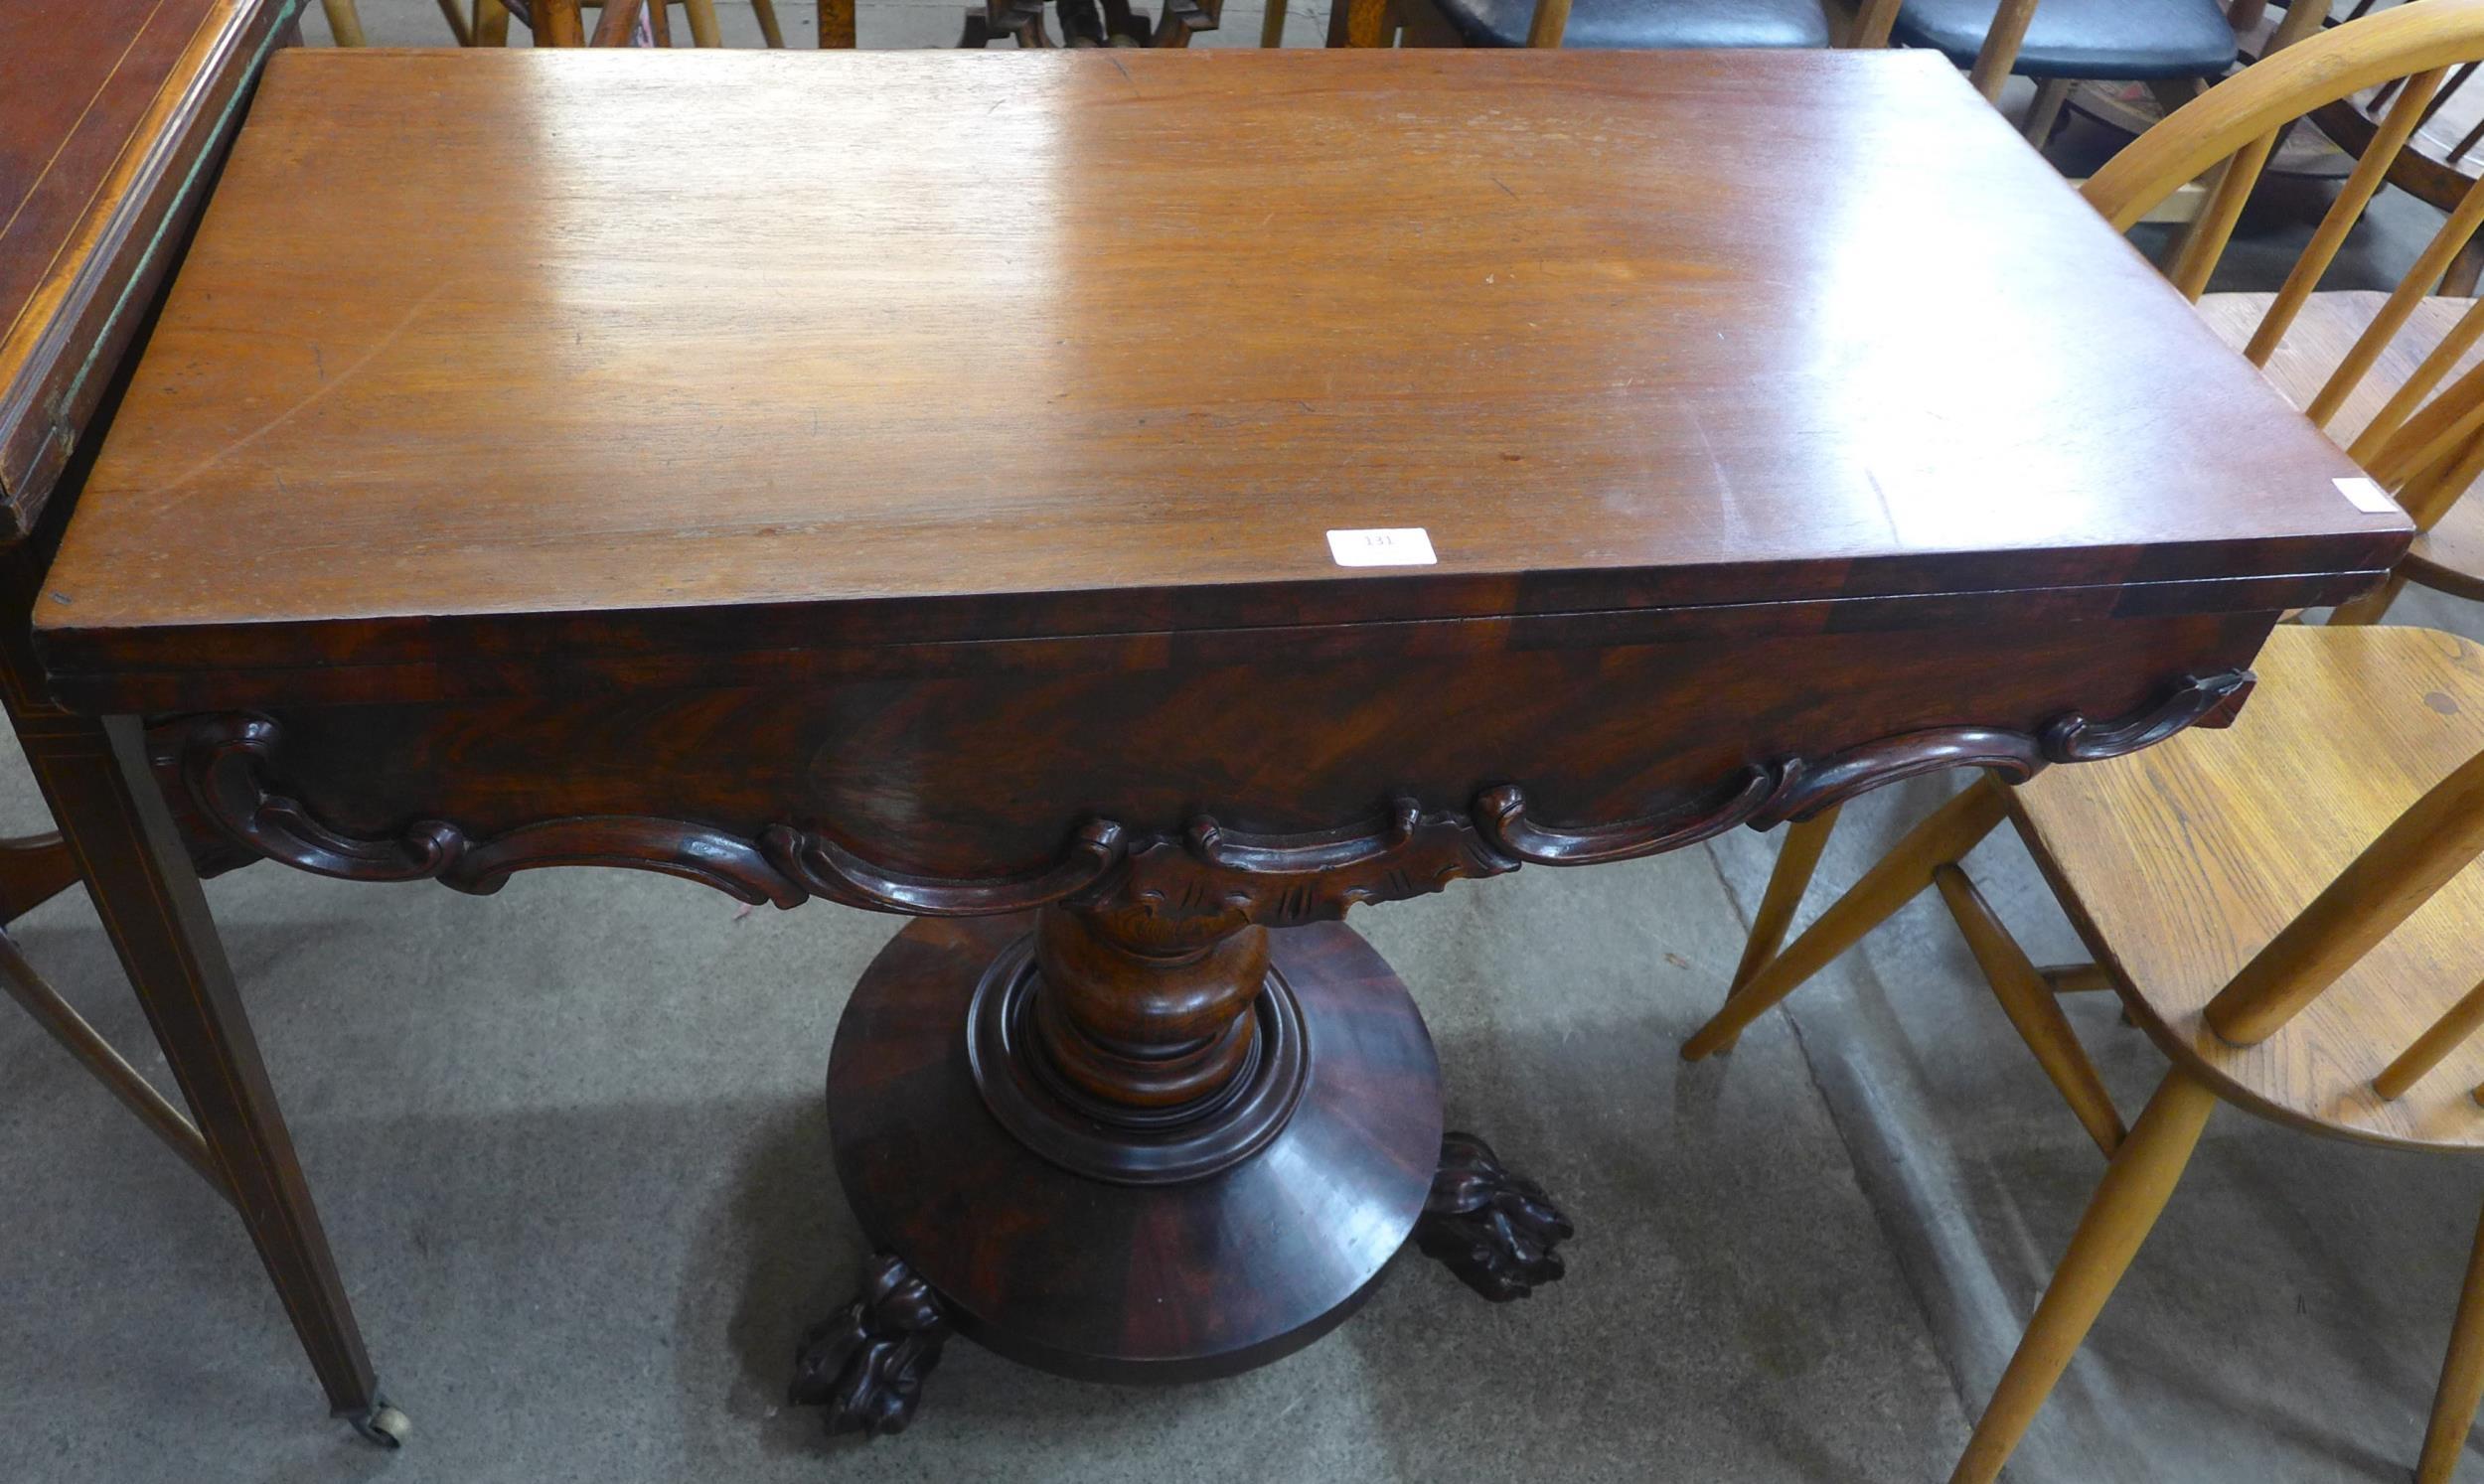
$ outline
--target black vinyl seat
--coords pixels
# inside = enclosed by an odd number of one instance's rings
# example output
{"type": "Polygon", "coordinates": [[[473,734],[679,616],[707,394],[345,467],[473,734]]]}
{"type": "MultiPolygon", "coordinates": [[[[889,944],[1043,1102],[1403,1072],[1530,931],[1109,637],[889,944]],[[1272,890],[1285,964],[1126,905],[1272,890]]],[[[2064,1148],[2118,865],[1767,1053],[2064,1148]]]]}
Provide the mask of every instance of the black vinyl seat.
{"type": "MultiPolygon", "coordinates": [[[[1831,27],[1818,0],[1575,0],[1562,44],[1571,48],[1629,50],[1755,48],[1782,49],[1825,48],[1831,44],[1831,27]]],[[[1533,0],[1434,0],[1438,9],[1470,47],[1524,47],[1534,7],[1533,0]]],[[[2045,0],[2045,4],[2090,3],[2094,0],[2045,0]]]]}
{"type": "MultiPolygon", "coordinates": [[[[2234,34],[2216,0],[2039,0],[2011,71],[2032,77],[2130,80],[2219,76],[2238,60],[2234,34]]],[[[1997,12],[1997,0],[1905,0],[1891,36],[1894,44],[1939,49],[1962,67],[1972,63],[1997,12]]]]}

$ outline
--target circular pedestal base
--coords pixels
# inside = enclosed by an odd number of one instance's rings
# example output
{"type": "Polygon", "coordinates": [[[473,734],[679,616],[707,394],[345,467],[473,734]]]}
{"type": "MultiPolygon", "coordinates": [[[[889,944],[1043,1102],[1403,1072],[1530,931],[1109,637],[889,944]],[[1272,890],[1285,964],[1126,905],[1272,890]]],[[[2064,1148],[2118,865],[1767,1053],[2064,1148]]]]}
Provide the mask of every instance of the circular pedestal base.
{"type": "Polygon", "coordinates": [[[1031,931],[1032,917],[915,921],[876,958],[854,992],[830,1054],[828,1105],[839,1176],[864,1232],[935,1290],[956,1330],[1014,1360],[1061,1374],[1114,1381],[1170,1382],[1234,1374],[1291,1353],[1338,1324],[1370,1290],[1421,1215],[1441,1156],[1442,1120],[1438,1062],[1416,1007],[1382,958],[1341,923],[1275,933],[1272,964],[1292,991],[1310,1064],[1308,1083],[1284,1127],[1247,1158],[1202,1179],[1170,1184],[1113,1183],[1070,1172],[1019,1141],[988,1110],[969,1063],[969,1005],[990,965],[1031,931]]]}

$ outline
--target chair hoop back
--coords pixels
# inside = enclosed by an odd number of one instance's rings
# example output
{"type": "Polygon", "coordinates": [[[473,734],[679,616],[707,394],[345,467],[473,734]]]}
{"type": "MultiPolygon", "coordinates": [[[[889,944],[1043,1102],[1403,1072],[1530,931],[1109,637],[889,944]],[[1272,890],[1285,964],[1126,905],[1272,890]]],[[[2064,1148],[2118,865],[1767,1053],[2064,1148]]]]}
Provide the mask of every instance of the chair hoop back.
{"type": "MultiPolygon", "coordinates": [[[[2082,193],[2117,229],[2127,229],[2205,171],[2218,171],[2202,208],[2176,251],[2168,274],[2178,289],[2196,301],[2208,284],[2252,189],[2286,131],[2314,112],[2372,88],[2370,107],[2387,106],[2351,173],[2243,351],[2254,365],[2266,367],[2372,199],[2430,112],[2484,56],[2484,0],[2417,0],[2293,41],[2176,110],[2131,143],[2087,182],[2082,193]]],[[[2340,442],[2428,528],[2484,467],[2484,370],[2450,375],[2484,339],[2484,300],[2465,311],[2370,419],[2340,442]]],[[[2315,422],[2328,427],[2484,223],[2484,183],[2469,190],[2302,409],[2315,422]]]]}
{"type": "Polygon", "coordinates": [[[2307,39],[2241,71],[2157,123],[2090,178],[2082,193],[2118,229],[2127,229],[2184,184],[2263,136],[2322,105],[2396,79],[2484,59],[2484,0],[2424,0],[2372,14],[2307,39]]]}

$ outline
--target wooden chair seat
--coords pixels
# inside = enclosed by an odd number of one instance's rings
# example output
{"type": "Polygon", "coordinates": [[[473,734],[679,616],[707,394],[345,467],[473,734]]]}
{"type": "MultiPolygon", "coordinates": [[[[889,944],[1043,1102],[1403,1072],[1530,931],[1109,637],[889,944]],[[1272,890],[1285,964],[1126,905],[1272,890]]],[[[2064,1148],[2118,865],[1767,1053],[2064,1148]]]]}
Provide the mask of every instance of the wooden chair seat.
{"type": "MultiPolygon", "coordinates": [[[[2032,77],[2145,79],[2219,76],[2232,68],[2238,58],[2234,33],[2216,0],[2044,0],[2034,10],[2008,71],[2032,77]]],[[[1903,45],[1939,49],[1962,67],[1974,63],[2000,8],[1997,0],[1906,0],[1894,24],[1893,39],[1903,45]]]]}
{"type": "Polygon", "coordinates": [[[2406,627],[2278,628],[2255,665],[2260,684],[2232,729],[2195,730],[2117,761],[2052,770],[2011,792],[2010,811],[2091,948],[2115,978],[2134,1017],[2177,1063],[2191,1068],[2220,1093],[2279,1119],[2377,1143],[2484,1146],[2484,1112],[2468,1093],[2484,1081],[2484,1037],[2470,1038],[2397,1101],[2376,1095],[2371,1080],[2484,974],[2484,861],[2469,866],[2271,1038],[2250,1047],[2226,1042],[2201,1017],[2208,1000],[2423,792],[2484,749],[2484,651],[2455,636],[2406,627]]]}
{"type": "MultiPolygon", "coordinates": [[[[2320,292],[2306,300],[2291,329],[2263,367],[2264,373],[2296,406],[2306,406],[2357,338],[2370,325],[2390,296],[2382,291],[2320,292]]],[[[2407,323],[2341,406],[2327,429],[2340,445],[2350,444],[2471,305],[2471,300],[2434,297],[2419,301],[2407,323]]],[[[2417,582],[2466,598],[2484,600],[2484,503],[2461,498],[2432,528],[2418,535],[2406,563],[2417,582]]],[[[2274,296],[2262,293],[2203,295],[2197,306],[2210,325],[2238,351],[2246,345],[2274,296]]],[[[2477,348],[2452,367],[2453,377],[2484,361],[2484,347],[2477,348]]]]}
{"type": "MultiPolygon", "coordinates": [[[[1627,50],[1808,49],[1829,47],[1833,38],[1829,22],[1819,0],[1574,0],[1561,44],[1571,48],[1627,50]]],[[[1515,48],[1526,46],[1537,0],[1436,0],[1439,13],[1457,33],[1464,46],[1515,48]]]]}

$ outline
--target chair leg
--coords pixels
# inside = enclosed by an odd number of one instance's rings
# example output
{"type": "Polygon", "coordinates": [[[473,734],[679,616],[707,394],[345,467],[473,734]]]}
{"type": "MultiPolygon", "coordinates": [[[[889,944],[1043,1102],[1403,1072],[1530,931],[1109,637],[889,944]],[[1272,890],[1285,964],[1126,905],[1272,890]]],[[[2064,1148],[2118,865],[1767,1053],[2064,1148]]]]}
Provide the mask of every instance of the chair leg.
{"type": "Polygon", "coordinates": [[[1535,0],[1526,45],[1530,48],[1557,48],[1562,45],[1571,9],[1571,0],[1535,0]]]}
{"type": "Polygon", "coordinates": [[[722,44],[719,26],[713,0],[682,0],[687,16],[695,48],[719,49],[722,44]]]}
{"type": "Polygon", "coordinates": [[[538,48],[582,49],[587,43],[587,31],[579,0],[530,0],[531,46],[538,48]]]}
{"type": "Polygon", "coordinates": [[[1862,0],[1838,46],[1845,49],[1876,50],[1886,48],[1900,7],[1899,0],[1862,0]]]}
{"type": "Polygon", "coordinates": [[[752,0],[754,17],[762,34],[764,46],[770,49],[783,49],[785,44],[780,25],[771,0],[752,0]]]}
{"type": "MultiPolygon", "coordinates": [[[[1820,856],[1834,828],[1839,809],[1833,806],[1810,818],[1789,824],[1750,931],[1746,947],[1729,986],[1727,998],[1741,991],[1779,950],[1814,874],[1820,856]]],[[[1721,1049],[1730,1049],[1735,1038],[1728,1037],[1721,1049]]]]}
{"type": "Polygon", "coordinates": [[[2079,964],[2047,965],[2036,970],[2047,986],[2054,994],[2096,992],[2116,988],[2111,977],[2099,964],[2079,964]]]}
{"type": "Polygon", "coordinates": [[[1968,81],[1989,101],[1997,104],[2012,71],[2035,8],[2035,0],[2001,0],[1981,46],[1969,69],[1968,81]]]}
{"type": "Polygon", "coordinates": [[[1335,0],[1330,9],[1329,26],[1325,44],[1329,47],[1373,48],[1389,46],[1394,25],[1388,0],[1335,0]]]}
{"type": "Polygon", "coordinates": [[[2464,1449],[2479,1403],[2484,1400],[2484,1223],[2480,1223],[2453,1322],[2452,1332],[2415,1476],[2416,1484],[2450,1484],[2464,1449]]]}
{"type": "Polygon", "coordinates": [[[1260,45],[1264,49],[1282,48],[1287,15],[1285,0],[1269,0],[1268,8],[1264,14],[1260,45]]]}
{"type": "Polygon", "coordinates": [[[1993,913],[1967,876],[1953,864],[1935,869],[1934,881],[2006,1014],[2066,1103],[2104,1154],[2110,1157],[2125,1137],[2124,1125],[2096,1072],[2060,1007],[2054,990],[1993,913]]]}
{"type": "Polygon", "coordinates": [[[2218,1100],[2212,1090],[2179,1066],[2170,1071],[2113,1157],[1956,1467],[1949,1484],[1991,1484],[2086,1336],[2166,1204],[2218,1100]]]}
{"type": "Polygon", "coordinates": [[[1934,867],[1958,860],[1998,823],[2004,814],[2000,786],[1987,776],[1976,781],[1920,823],[1788,947],[1744,984],[1682,1048],[1684,1060],[1699,1060],[1727,1047],[1747,1026],[1929,885],[1934,867]]]}
{"type": "Polygon", "coordinates": [[[2047,145],[2059,120],[2073,83],[2071,78],[2045,78],[2040,82],[2022,125],[2022,132],[2032,145],[2041,150],[2047,145]]]}
{"type": "Polygon", "coordinates": [[[54,715],[17,720],[31,766],[74,854],[100,917],[230,1193],[336,1411],[368,1430],[383,1411],[373,1371],[186,847],[153,773],[143,732],[135,717],[112,717],[101,723],[54,715]]]}
{"type": "Polygon", "coordinates": [[[2380,586],[2371,592],[2337,606],[2328,621],[2332,625],[2366,625],[2379,623],[2407,582],[2404,575],[2394,572],[2380,586]]]}
{"type": "Polygon", "coordinates": [[[323,0],[323,5],[336,47],[360,48],[367,45],[355,0],[323,0]]]}
{"type": "Polygon", "coordinates": [[[455,44],[460,47],[471,47],[474,43],[473,35],[468,21],[457,0],[437,0],[438,7],[452,34],[455,44]]]}
{"type": "Polygon", "coordinates": [[[506,46],[510,25],[510,14],[500,0],[474,0],[474,18],[471,28],[475,46],[486,48],[501,48],[506,46]]]}
{"type": "Polygon", "coordinates": [[[818,46],[823,49],[854,49],[856,45],[856,26],[854,0],[818,0],[818,46]]]}

